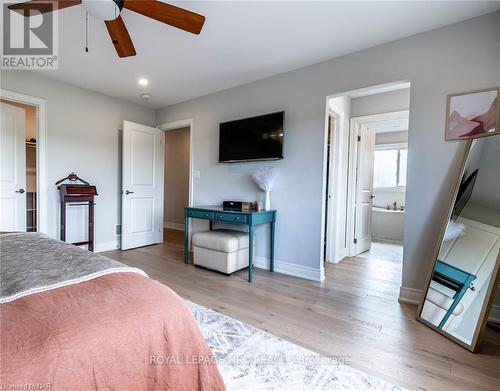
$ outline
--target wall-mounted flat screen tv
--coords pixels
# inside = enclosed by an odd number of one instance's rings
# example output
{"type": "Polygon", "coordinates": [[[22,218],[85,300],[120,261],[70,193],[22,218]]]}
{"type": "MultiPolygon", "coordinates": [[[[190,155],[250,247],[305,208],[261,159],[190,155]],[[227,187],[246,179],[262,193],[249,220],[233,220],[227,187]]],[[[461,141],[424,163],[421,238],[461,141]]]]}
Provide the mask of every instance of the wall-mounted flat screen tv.
{"type": "Polygon", "coordinates": [[[244,119],[222,123],[220,124],[219,137],[219,162],[233,162],[263,160],[274,160],[283,158],[284,115],[284,111],[265,115],[244,119]]]}

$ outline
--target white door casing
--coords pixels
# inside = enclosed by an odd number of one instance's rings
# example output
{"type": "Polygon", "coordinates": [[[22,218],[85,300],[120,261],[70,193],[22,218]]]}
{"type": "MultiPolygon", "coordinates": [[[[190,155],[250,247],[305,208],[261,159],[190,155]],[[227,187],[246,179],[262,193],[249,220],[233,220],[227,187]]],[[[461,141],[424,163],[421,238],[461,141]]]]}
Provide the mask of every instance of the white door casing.
{"type": "Polygon", "coordinates": [[[162,130],[130,122],[124,121],[123,131],[122,158],[122,226],[121,249],[124,250],[163,242],[163,188],[164,134],[162,130]]]}
{"type": "Polygon", "coordinates": [[[1,102],[0,153],[0,231],[26,231],[26,165],[25,134],[25,109],[1,102]]]}
{"type": "Polygon", "coordinates": [[[335,173],[336,167],[334,160],[337,154],[334,153],[334,146],[336,145],[337,141],[335,137],[335,127],[339,119],[330,114],[328,116],[328,136],[330,144],[328,162],[328,179],[327,198],[326,232],[325,261],[332,263],[335,259],[335,248],[336,244],[335,235],[336,230],[335,211],[335,202],[336,198],[332,190],[336,188],[336,177],[335,173]]]}
{"type": "Polygon", "coordinates": [[[330,103],[328,114],[329,126],[331,129],[331,141],[330,152],[328,161],[329,165],[328,175],[329,187],[328,185],[326,223],[326,244],[325,261],[332,263],[340,262],[344,257],[348,255],[348,245],[346,236],[347,230],[347,208],[348,174],[349,138],[348,129],[346,129],[346,121],[345,113],[339,108],[330,103]]]}
{"type": "Polygon", "coordinates": [[[355,205],[355,228],[354,226],[355,240],[354,246],[355,252],[355,256],[370,249],[371,243],[371,223],[373,200],[373,181],[374,161],[375,139],[375,133],[364,125],[359,126],[357,154],[356,186],[355,205]]]}

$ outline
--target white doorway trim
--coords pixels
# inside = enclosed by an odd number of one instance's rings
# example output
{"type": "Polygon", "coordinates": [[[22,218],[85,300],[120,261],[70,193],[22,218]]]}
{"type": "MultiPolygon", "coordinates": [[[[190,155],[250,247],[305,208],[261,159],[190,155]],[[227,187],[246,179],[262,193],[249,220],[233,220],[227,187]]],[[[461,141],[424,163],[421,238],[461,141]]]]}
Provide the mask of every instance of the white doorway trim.
{"type": "Polygon", "coordinates": [[[334,150],[337,143],[337,134],[340,118],[340,114],[328,107],[328,120],[329,122],[327,130],[327,146],[330,139],[327,159],[326,195],[325,212],[325,221],[326,221],[324,237],[325,241],[323,248],[325,253],[324,256],[324,261],[330,263],[334,262],[336,251],[336,236],[337,228],[336,219],[337,211],[335,206],[337,198],[336,194],[332,190],[337,185],[337,165],[335,159],[337,155],[334,150]]]}
{"type": "Polygon", "coordinates": [[[409,110],[404,110],[398,111],[351,118],[350,125],[350,139],[349,141],[350,147],[349,166],[348,199],[347,213],[348,217],[347,232],[349,247],[349,252],[348,256],[356,256],[356,247],[354,243],[355,235],[355,227],[356,179],[357,181],[356,173],[358,158],[358,145],[357,141],[359,134],[360,127],[365,124],[374,122],[398,119],[405,119],[409,118],[409,110]]]}
{"type": "Polygon", "coordinates": [[[398,119],[405,119],[409,118],[409,110],[402,110],[400,111],[388,112],[370,115],[351,118],[357,122],[357,123],[361,124],[365,124],[371,122],[375,122],[391,120],[398,119]]]}
{"type": "MultiPolygon", "coordinates": [[[[327,148],[328,126],[330,111],[329,101],[334,98],[345,97],[354,98],[403,89],[411,88],[411,84],[409,80],[402,80],[387,83],[369,86],[353,90],[348,90],[332,94],[326,96],[325,102],[324,123],[325,128],[324,132],[323,155],[323,177],[321,203],[320,253],[319,266],[322,276],[324,276],[324,261],[325,259],[324,242],[326,222],[326,181],[327,159],[327,148]]],[[[352,130],[353,126],[349,126],[349,129],[342,129],[348,138],[348,145],[344,151],[347,155],[348,167],[347,181],[348,181],[347,197],[353,197],[353,192],[351,187],[351,183],[353,176],[355,179],[355,165],[350,163],[358,158],[354,155],[353,140],[357,141],[357,137],[352,130]]],[[[354,236],[353,211],[350,210],[351,202],[348,202],[346,209],[347,220],[346,225],[347,232],[346,236],[347,244],[346,248],[344,252],[345,256],[350,256],[350,248],[354,241],[354,236]]],[[[336,254],[336,258],[340,261],[343,254],[336,254]]],[[[379,119],[383,118],[383,115],[378,114],[374,116],[380,116],[379,119]]],[[[351,125],[350,118],[345,120],[351,125]]],[[[345,162],[338,162],[338,164],[345,164],[345,162]]]]}
{"type": "Polygon", "coordinates": [[[47,215],[47,199],[46,176],[46,162],[47,122],[46,100],[41,98],[23,94],[13,91],[4,89],[0,89],[0,97],[3,99],[29,105],[36,107],[36,118],[37,142],[36,155],[37,173],[36,177],[37,193],[37,231],[51,235],[51,232],[48,231],[47,215]]]}
{"type": "Polygon", "coordinates": [[[194,162],[193,144],[194,122],[193,117],[188,119],[181,120],[170,122],[164,123],[158,126],[159,129],[166,131],[186,127],[190,127],[189,150],[189,187],[188,206],[193,206],[193,190],[194,186],[193,182],[194,162]]]}
{"type": "Polygon", "coordinates": [[[325,262],[332,263],[337,263],[347,255],[344,248],[341,244],[342,240],[339,236],[339,220],[343,216],[338,212],[342,210],[342,203],[345,203],[347,187],[342,190],[340,186],[341,177],[340,168],[347,164],[346,155],[342,150],[344,143],[348,136],[344,134],[347,119],[344,111],[330,102],[327,109],[328,119],[333,118],[333,128],[330,129],[331,137],[330,153],[326,160],[329,162],[328,175],[328,194],[324,195],[327,197],[327,209],[325,215],[326,223],[325,227],[326,231],[326,252],[324,255],[325,262]]]}

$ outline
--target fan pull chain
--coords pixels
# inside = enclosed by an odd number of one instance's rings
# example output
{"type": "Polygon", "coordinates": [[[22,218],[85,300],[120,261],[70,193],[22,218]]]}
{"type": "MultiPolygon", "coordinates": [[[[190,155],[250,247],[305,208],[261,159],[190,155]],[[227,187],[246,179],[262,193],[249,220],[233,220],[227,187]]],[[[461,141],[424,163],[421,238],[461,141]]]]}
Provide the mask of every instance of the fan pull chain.
{"type": "Polygon", "coordinates": [[[85,52],[89,53],[87,52],[89,51],[88,49],[88,12],[86,12],[85,23],[85,52]]]}

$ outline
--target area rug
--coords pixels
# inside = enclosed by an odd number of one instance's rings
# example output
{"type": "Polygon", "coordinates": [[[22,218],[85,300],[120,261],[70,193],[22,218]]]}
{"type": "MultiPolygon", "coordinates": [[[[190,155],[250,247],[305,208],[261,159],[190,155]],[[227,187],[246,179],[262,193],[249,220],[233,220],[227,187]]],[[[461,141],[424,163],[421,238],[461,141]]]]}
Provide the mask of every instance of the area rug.
{"type": "Polygon", "coordinates": [[[346,357],[325,357],[247,324],[197,304],[187,301],[207,341],[228,390],[338,390],[382,390],[401,391],[401,388],[355,369],[350,366],[346,357]]]}

